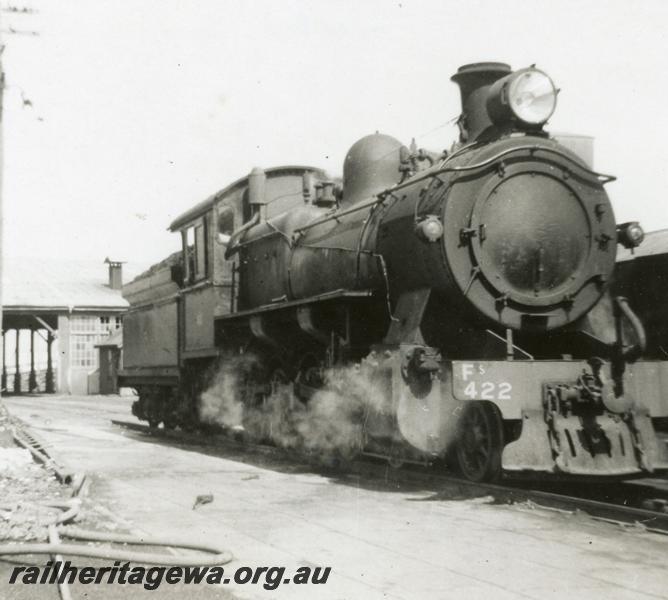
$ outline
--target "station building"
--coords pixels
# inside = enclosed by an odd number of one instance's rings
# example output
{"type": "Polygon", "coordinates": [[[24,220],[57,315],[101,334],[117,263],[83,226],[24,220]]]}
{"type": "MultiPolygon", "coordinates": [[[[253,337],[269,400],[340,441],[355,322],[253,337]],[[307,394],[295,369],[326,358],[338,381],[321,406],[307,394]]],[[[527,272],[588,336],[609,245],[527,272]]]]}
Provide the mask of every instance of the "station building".
{"type": "Polygon", "coordinates": [[[9,394],[32,392],[74,394],[98,394],[100,387],[99,362],[100,351],[97,346],[122,327],[122,317],[129,305],[121,295],[123,263],[111,261],[80,261],[33,259],[7,259],[4,264],[2,282],[3,317],[2,322],[2,392],[9,394]]]}

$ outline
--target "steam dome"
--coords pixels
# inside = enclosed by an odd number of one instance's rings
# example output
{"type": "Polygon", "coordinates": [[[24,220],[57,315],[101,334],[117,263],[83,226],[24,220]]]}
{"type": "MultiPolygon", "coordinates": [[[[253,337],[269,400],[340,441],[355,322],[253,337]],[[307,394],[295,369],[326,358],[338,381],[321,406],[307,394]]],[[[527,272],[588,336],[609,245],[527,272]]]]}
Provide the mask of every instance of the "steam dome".
{"type": "Polygon", "coordinates": [[[374,195],[385,189],[394,185],[400,181],[401,173],[399,169],[401,161],[401,142],[391,136],[377,133],[363,137],[349,149],[344,162],[343,171],[343,205],[349,205],[374,195]]]}

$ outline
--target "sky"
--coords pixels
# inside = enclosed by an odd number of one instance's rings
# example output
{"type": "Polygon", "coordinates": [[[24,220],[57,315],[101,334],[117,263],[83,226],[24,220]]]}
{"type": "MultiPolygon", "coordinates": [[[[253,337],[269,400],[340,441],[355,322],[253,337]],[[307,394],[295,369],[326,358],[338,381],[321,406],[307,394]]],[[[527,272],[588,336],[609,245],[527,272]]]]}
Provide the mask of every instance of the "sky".
{"type": "Polygon", "coordinates": [[[668,68],[668,1],[445,0],[357,1],[339,0],[11,0],[11,5],[36,9],[30,14],[1,13],[7,86],[4,102],[3,248],[6,256],[129,260],[149,264],[179,248],[178,236],[166,230],[172,219],[256,166],[312,164],[339,176],[346,151],[358,137],[379,131],[432,150],[449,148],[457,133],[451,121],[459,113],[459,92],[449,78],[462,63],[499,60],[519,69],[534,63],[548,73],[562,91],[549,130],[595,136],[595,169],[619,177],[608,187],[619,221],[639,220],[648,231],[668,227],[668,68]],[[10,32],[36,31],[38,36],[10,32]]]}

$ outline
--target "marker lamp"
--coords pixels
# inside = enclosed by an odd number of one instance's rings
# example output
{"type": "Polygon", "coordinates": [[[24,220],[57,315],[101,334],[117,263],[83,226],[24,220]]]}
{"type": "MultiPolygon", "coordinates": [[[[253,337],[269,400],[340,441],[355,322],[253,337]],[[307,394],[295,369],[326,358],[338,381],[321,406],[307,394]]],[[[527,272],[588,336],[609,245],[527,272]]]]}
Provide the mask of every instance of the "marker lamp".
{"type": "Polygon", "coordinates": [[[622,244],[625,248],[629,249],[637,247],[643,242],[645,236],[643,228],[639,224],[638,222],[628,222],[617,226],[617,239],[618,243],[622,244]]]}
{"type": "Polygon", "coordinates": [[[416,225],[416,230],[419,236],[430,242],[434,242],[441,238],[443,234],[443,226],[439,218],[434,215],[429,215],[416,225]]]}

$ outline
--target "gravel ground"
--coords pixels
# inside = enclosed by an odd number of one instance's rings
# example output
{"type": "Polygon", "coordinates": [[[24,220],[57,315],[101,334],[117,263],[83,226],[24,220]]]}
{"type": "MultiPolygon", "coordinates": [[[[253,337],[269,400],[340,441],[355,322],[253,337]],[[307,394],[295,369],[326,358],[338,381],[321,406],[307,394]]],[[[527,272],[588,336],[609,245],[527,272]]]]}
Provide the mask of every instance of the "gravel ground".
{"type": "MultiPolygon", "coordinates": [[[[29,451],[16,445],[12,435],[7,411],[0,401],[0,542],[33,541],[44,541],[48,538],[47,525],[60,510],[42,506],[44,502],[65,501],[71,498],[72,489],[57,480],[54,471],[35,461],[29,451]]],[[[81,507],[74,521],[77,527],[99,531],[127,533],[128,529],[121,526],[119,520],[109,508],[90,498],[84,496],[81,500],[81,507]]]]}
{"type": "Polygon", "coordinates": [[[0,404],[0,541],[41,541],[47,538],[47,524],[58,511],[35,504],[49,500],[58,500],[67,498],[70,494],[69,490],[58,483],[53,473],[40,464],[35,463],[29,451],[19,447],[14,443],[6,410],[0,404]]]}
{"type": "MultiPolygon", "coordinates": [[[[0,543],[45,542],[48,538],[47,524],[58,511],[38,504],[48,501],[62,501],[71,498],[72,488],[59,483],[51,470],[34,461],[30,452],[17,446],[14,442],[7,410],[0,399],[0,543]]],[[[76,582],[69,586],[73,598],[121,600],[155,597],[165,598],[232,599],[233,595],[226,590],[206,585],[162,585],[158,591],[147,590],[137,585],[86,585],[76,582]]],[[[9,556],[0,561],[0,600],[52,600],[60,597],[56,585],[7,585],[12,571],[15,567],[34,566],[43,567],[50,557],[42,555],[9,556]]],[[[116,514],[113,504],[102,502],[94,495],[81,497],[81,509],[71,524],[81,529],[125,534],[132,533],[135,527],[116,514]]],[[[89,546],[111,547],[120,549],[169,554],[168,549],[149,546],[131,547],[119,544],[88,542],[74,542],[89,546]]],[[[72,565],[79,567],[109,567],[112,561],[69,556],[72,565]]],[[[92,475],[91,480],[95,486],[96,477],[92,475]]],[[[147,569],[154,565],[142,565],[147,569]]],[[[62,541],[72,543],[67,538],[62,541]]]]}

